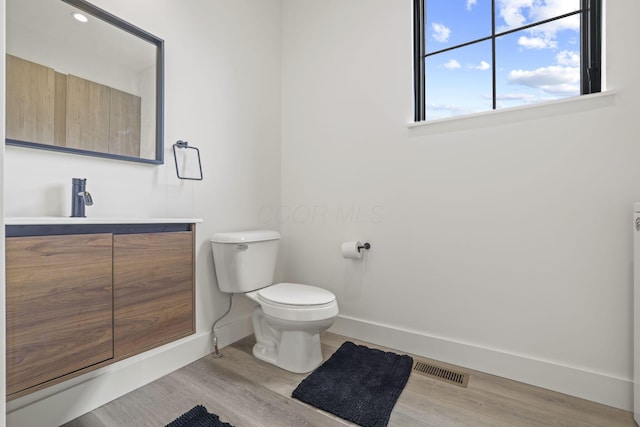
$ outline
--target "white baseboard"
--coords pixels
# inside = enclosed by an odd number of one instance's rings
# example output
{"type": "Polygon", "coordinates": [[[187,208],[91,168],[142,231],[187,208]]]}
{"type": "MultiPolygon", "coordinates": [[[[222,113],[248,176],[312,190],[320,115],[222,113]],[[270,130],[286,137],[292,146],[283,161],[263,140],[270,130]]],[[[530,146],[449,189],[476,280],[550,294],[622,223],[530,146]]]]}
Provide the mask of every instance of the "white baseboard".
{"type": "MultiPolygon", "coordinates": [[[[6,427],[56,427],[95,409],[119,397],[203,357],[213,351],[209,331],[205,331],[97,370],[7,403],[6,427]]],[[[228,345],[252,333],[251,315],[247,315],[235,320],[229,324],[216,328],[220,347],[228,345]]]]}
{"type": "Polygon", "coordinates": [[[629,378],[621,378],[576,367],[568,366],[546,360],[537,359],[526,355],[510,353],[500,350],[457,341],[441,337],[431,336],[417,331],[413,331],[341,315],[337,319],[329,331],[398,350],[471,369],[488,373],[578,397],[628,411],[632,411],[633,381],[629,378]]]}

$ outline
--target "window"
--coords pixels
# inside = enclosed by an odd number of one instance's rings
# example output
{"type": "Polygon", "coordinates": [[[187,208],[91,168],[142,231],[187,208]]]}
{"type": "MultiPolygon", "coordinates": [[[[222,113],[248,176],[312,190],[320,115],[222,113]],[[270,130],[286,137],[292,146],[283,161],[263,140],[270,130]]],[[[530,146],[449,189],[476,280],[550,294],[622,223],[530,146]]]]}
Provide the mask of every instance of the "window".
{"type": "Polygon", "coordinates": [[[600,92],[601,20],[601,0],[414,0],[414,53],[415,121],[430,120],[592,93],[600,92]]]}

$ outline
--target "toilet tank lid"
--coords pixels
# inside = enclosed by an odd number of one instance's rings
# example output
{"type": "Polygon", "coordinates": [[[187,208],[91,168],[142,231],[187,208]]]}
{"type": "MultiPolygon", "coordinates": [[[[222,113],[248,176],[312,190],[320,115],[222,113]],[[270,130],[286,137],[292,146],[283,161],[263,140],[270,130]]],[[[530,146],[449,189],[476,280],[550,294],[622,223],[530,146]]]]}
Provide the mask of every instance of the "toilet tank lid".
{"type": "Polygon", "coordinates": [[[280,233],[272,230],[246,230],[248,231],[228,232],[215,233],[211,239],[211,242],[220,243],[242,243],[275,240],[281,239],[280,233]]]}

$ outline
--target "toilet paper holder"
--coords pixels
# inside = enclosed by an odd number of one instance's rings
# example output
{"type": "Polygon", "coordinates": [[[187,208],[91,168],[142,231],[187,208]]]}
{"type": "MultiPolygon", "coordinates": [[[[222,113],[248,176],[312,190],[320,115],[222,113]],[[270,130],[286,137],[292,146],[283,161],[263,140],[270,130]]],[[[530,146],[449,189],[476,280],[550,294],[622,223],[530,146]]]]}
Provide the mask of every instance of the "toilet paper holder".
{"type": "Polygon", "coordinates": [[[357,247],[359,252],[361,252],[361,249],[369,250],[371,247],[370,243],[366,242],[364,244],[360,245],[357,247]]]}
{"type": "Polygon", "coordinates": [[[367,250],[371,248],[371,244],[367,242],[363,243],[360,241],[349,241],[341,243],[340,250],[343,258],[348,259],[362,259],[364,252],[363,250],[367,250]]]}

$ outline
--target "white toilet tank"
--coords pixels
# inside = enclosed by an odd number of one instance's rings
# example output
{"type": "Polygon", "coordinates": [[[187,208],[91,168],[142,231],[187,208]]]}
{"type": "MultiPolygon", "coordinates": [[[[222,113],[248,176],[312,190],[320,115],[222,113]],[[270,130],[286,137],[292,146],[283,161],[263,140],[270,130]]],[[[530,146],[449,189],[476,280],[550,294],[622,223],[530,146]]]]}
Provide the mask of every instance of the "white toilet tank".
{"type": "Polygon", "coordinates": [[[265,287],[273,283],[280,234],[276,231],[266,230],[216,233],[211,240],[218,286],[222,292],[231,293],[245,293],[265,287]]]}

